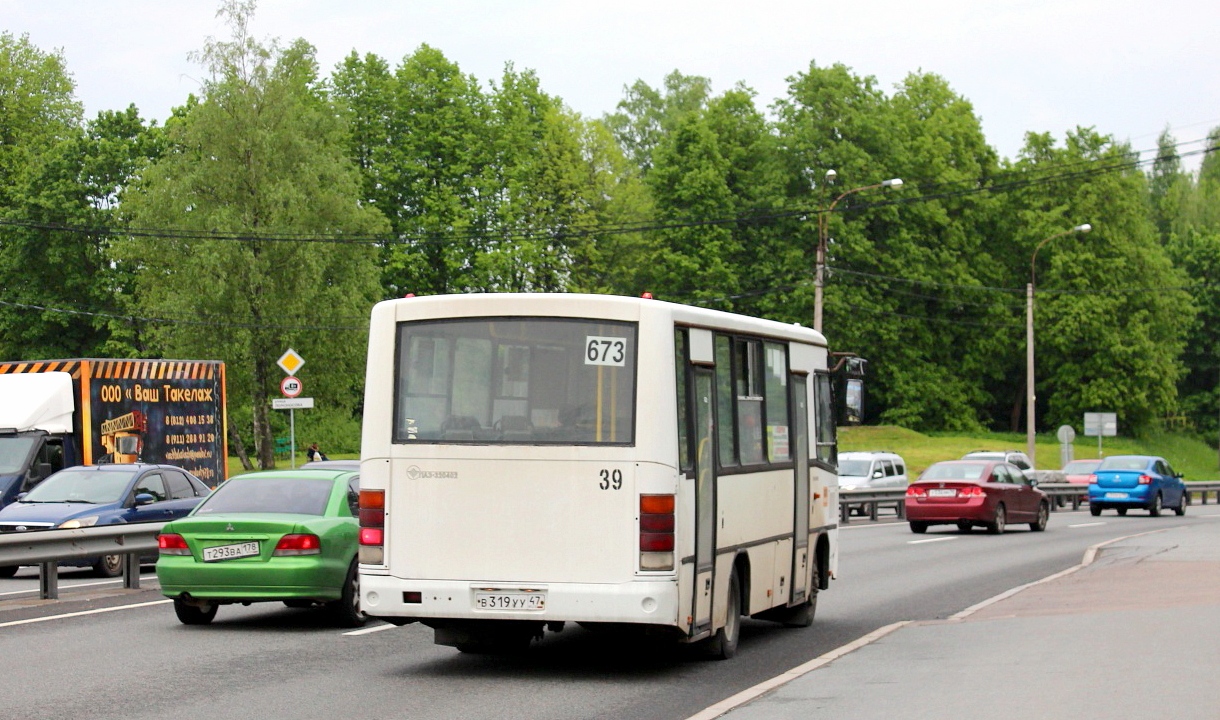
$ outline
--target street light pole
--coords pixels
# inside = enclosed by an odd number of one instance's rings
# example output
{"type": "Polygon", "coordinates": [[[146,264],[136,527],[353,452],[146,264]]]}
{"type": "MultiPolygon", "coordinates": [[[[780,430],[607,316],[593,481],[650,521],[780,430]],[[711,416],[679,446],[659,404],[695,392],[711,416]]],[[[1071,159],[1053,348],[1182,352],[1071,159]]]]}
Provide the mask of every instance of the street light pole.
{"type": "Polygon", "coordinates": [[[1036,261],[1037,252],[1050,240],[1074,233],[1089,233],[1092,225],[1085,223],[1045,238],[1038,243],[1031,257],[1031,279],[1026,291],[1027,307],[1026,339],[1027,343],[1027,391],[1026,395],[1027,435],[1027,453],[1032,467],[1036,469],[1035,438],[1035,400],[1034,330],[1033,326],[1036,261]]]}
{"type": "MultiPolygon", "coordinates": [[[[829,218],[838,202],[847,196],[861,191],[879,188],[900,187],[903,183],[902,179],[894,178],[879,183],[855,188],[845,191],[833,200],[826,209],[818,213],[818,226],[819,234],[816,255],[814,311],[814,329],[821,332],[822,328],[824,281],[825,269],[828,241],[829,218]]],[[[827,172],[828,181],[833,179],[835,171],[831,170],[827,172]]]]}

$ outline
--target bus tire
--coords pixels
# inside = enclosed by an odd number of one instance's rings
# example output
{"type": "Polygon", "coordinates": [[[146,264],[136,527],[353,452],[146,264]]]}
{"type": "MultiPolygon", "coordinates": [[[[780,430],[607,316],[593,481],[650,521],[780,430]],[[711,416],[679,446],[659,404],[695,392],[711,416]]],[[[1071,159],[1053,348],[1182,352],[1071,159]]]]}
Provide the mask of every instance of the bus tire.
{"type": "Polygon", "coordinates": [[[705,641],[705,652],[709,658],[717,660],[726,660],[735,656],[740,636],[741,622],[741,607],[740,590],[736,570],[730,574],[728,603],[725,625],[714,633],[712,637],[705,641]]]}

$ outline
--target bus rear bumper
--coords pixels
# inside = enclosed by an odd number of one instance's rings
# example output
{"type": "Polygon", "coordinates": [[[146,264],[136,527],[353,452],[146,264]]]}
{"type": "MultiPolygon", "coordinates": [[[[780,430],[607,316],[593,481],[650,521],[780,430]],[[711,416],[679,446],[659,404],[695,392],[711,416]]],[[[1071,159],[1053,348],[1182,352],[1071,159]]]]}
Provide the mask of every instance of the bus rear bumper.
{"type": "Polygon", "coordinates": [[[426,621],[450,619],[530,621],[547,623],[556,622],[619,623],[679,626],[677,583],[673,580],[637,581],[621,583],[533,583],[408,580],[385,575],[360,573],[361,609],[372,617],[426,621]]]}

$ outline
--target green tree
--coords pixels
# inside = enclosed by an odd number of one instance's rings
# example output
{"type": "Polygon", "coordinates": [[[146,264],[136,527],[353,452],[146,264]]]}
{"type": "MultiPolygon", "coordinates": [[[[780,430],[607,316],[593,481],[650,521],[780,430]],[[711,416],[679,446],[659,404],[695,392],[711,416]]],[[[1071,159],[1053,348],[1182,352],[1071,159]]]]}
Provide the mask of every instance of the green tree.
{"type": "MultiPolygon", "coordinates": [[[[115,257],[136,267],[139,309],[157,322],[147,330],[156,347],[171,356],[217,357],[227,362],[231,413],[236,419],[248,415],[261,467],[274,466],[273,424],[267,403],[281,376],[274,362],[288,346],[296,349],[310,362],[302,377],[320,406],[350,414],[359,398],[368,308],[380,295],[373,252],[360,238],[386,230],[380,213],[360,204],[360,175],[346,155],[346,127],[331,104],[317,75],[313,48],[300,39],[287,46],[258,43],[247,31],[254,3],[230,1],[220,11],[234,33],[229,41],[210,39],[198,57],[210,72],[199,101],[188,103],[167,126],[166,154],[145,170],[122,204],[133,228],[173,228],[175,232],[158,237],[135,236],[116,244],[115,257]],[[325,243],[308,240],[326,235],[325,243]]],[[[243,444],[236,421],[231,423],[235,446],[243,444]]]]}
{"type": "Polygon", "coordinates": [[[666,136],[673,132],[687,115],[704,109],[711,94],[711,80],[705,77],[684,75],[675,70],[663,79],[662,88],[653,88],[640,79],[624,90],[625,97],[617,104],[616,112],[607,115],[603,120],[625,152],[642,174],[646,174],[653,164],[653,153],[666,136]]]}
{"type": "Polygon", "coordinates": [[[691,115],[680,121],[674,132],[666,136],[654,153],[654,166],[646,178],[657,207],[656,219],[663,227],[655,233],[654,253],[649,264],[649,285],[659,297],[670,297],[693,304],[706,304],[730,310],[733,304],[728,298],[738,291],[739,274],[731,259],[742,250],[730,227],[723,224],[706,224],[703,219],[732,217],[733,195],[728,185],[729,161],[721,154],[715,134],[701,115],[691,115]]]}
{"type": "Polygon", "coordinates": [[[1010,216],[1017,219],[1015,242],[1030,255],[1041,240],[1084,221],[1094,226],[1091,234],[1060,236],[1038,253],[1035,326],[1039,412],[1043,427],[1079,423],[1086,411],[1114,411],[1123,425],[1137,433],[1154,427],[1158,420],[1177,412],[1176,385],[1184,370],[1181,360],[1186,333],[1196,309],[1183,288],[1188,278],[1172,264],[1149,213],[1147,178],[1138,170],[1131,148],[1087,128],[1068,133],[1064,147],[1057,147],[1049,135],[1030,133],[1016,168],[1027,174],[1025,187],[1008,195],[1010,216]]]}

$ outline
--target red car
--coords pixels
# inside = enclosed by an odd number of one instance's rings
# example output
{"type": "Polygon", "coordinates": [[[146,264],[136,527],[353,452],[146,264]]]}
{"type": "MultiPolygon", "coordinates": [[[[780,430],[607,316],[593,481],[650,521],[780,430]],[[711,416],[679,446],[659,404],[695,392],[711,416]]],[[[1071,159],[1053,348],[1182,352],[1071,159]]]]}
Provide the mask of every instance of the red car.
{"type": "Polygon", "coordinates": [[[917,480],[908,487],[905,499],[906,516],[913,532],[924,533],[931,524],[955,524],[963,532],[968,532],[975,526],[985,527],[992,534],[1003,533],[1009,523],[1028,523],[1032,531],[1043,531],[1046,527],[1050,511],[1049,496],[1036,488],[1036,482],[1027,478],[1020,468],[1007,462],[958,460],[935,463],[924,471],[917,480]]]}
{"type": "Polygon", "coordinates": [[[1066,464],[1061,471],[1065,477],[1065,482],[1076,484],[1089,485],[1092,481],[1092,477],[1094,472],[1102,462],[1102,459],[1083,459],[1081,460],[1075,460],[1066,464]]]}

